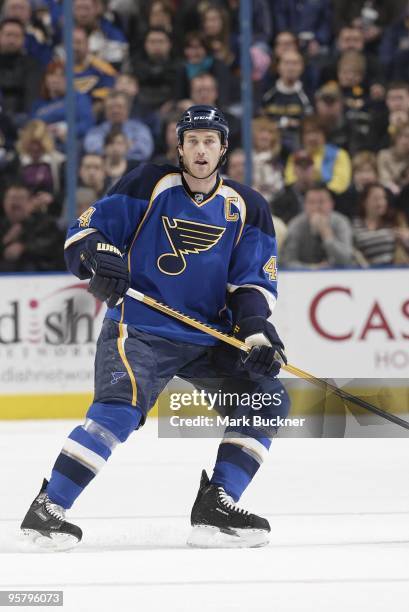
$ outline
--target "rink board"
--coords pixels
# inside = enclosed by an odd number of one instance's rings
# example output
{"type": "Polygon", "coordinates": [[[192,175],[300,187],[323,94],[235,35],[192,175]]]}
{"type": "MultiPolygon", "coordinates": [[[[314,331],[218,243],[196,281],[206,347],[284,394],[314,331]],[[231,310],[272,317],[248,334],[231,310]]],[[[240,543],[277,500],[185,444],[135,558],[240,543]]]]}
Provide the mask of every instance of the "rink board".
{"type": "MultiPolygon", "coordinates": [[[[407,280],[408,268],[362,270],[291,271],[280,272],[279,285],[280,296],[274,314],[275,323],[284,339],[290,363],[319,377],[334,379],[351,379],[358,389],[348,389],[364,397],[372,397],[372,390],[359,383],[362,379],[380,381],[380,386],[387,391],[382,408],[397,413],[408,411],[409,331],[409,292],[407,280]]],[[[87,292],[87,284],[68,274],[0,274],[0,419],[49,418],[78,418],[84,416],[92,396],[94,377],[93,368],[96,342],[104,316],[105,307],[87,292]]],[[[298,414],[310,411],[316,400],[313,391],[303,389],[292,397],[298,414]]]]}

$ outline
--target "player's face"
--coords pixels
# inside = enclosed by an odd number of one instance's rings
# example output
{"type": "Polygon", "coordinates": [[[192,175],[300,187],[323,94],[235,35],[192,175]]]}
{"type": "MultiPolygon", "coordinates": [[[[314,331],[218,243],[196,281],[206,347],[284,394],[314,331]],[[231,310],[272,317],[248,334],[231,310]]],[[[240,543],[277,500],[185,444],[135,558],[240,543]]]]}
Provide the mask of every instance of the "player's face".
{"type": "Polygon", "coordinates": [[[184,164],[188,171],[194,176],[198,178],[206,178],[215,170],[220,157],[224,150],[221,144],[220,135],[218,131],[214,130],[188,130],[184,136],[183,147],[179,147],[179,151],[183,158],[184,164]]]}

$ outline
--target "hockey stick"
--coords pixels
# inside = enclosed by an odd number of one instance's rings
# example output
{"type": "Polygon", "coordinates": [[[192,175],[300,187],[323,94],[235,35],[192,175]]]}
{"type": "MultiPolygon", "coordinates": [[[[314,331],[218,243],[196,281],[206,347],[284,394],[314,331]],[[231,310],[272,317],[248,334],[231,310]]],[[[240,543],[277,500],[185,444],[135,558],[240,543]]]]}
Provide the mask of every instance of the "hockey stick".
{"type": "MultiPolygon", "coordinates": [[[[128,296],[149,306],[154,309],[179,320],[186,324],[210,335],[245,352],[249,352],[252,349],[242,341],[234,337],[220,331],[191,317],[138,291],[130,288],[127,292],[128,296]]],[[[330,390],[336,395],[345,401],[351,402],[379,416],[404,428],[409,430],[409,422],[385,411],[339,388],[332,384],[288,363],[281,365],[282,369],[319,387],[325,390],[330,390]]]]}

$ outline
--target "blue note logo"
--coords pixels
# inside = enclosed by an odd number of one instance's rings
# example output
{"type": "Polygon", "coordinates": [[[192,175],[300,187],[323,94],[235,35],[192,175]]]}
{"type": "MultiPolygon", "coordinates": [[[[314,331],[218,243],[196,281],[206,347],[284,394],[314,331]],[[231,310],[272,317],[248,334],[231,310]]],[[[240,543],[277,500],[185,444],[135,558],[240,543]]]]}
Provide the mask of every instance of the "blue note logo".
{"type": "Polygon", "coordinates": [[[112,379],[111,380],[111,385],[113,385],[119,382],[119,380],[126,376],[126,372],[111,372],[112,379]]]}
{"type": "Polygon", "coordinates": [[[187,265],[185,255],[196,254],[209,250],[217,244],[225,232],[226,228],[175,218],[171,221],[167,216],[162,216],[163,225],[173,252],[160,255],[157,260],[157,264],[160,271],[168,275],[179,275],[184,271],[187,265]]]}

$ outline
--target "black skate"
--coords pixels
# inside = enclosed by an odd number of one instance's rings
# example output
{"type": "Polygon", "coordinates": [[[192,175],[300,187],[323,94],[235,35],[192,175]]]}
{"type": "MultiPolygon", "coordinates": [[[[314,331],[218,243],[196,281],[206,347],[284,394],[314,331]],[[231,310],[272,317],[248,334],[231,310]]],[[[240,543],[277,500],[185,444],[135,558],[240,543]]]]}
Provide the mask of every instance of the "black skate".
{"type": "Polygon", "coordinates": [[[268,534],[270,530],[270,526],[267,520],[236,506],[232,498],[228,496],[222,487],[211,485],[205,470],[203,470],[198,494],[194,503],[191,514],[191,520],[192,530],[187,542],[190,546],[207,548],[220,547],[258,547],[268,544],[268,534]]]}
{"type": "Polygon", "coordinates": [[[39,493],[31,505],[20,527],[23,537],[23,542],[34,545],[40,548],[55,550],[66,550],[74,546],[82,539],[82,530],[77,526],[65,521],[65,510],[60,506],[51,502],[46,492],[48,481],[44,479],[43,484],[39,493]]]}

